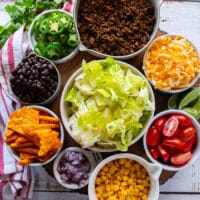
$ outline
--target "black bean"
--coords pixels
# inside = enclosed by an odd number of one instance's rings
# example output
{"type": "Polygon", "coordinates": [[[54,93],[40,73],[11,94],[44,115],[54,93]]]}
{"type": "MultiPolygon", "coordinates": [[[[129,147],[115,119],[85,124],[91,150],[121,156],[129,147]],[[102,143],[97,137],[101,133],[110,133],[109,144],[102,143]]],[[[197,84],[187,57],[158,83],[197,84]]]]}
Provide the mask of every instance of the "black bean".
{"type": "Polygon", "coordinates": [[[18,65],[14,71],[13,69],[12,75],[10,78],[11,87],[16,96],[22,101],[32,103],[42,102],[50,97],[56,89],[58,83],[58,79],[56,70],[55,70],[53,65],[44,59],[36,56],[37,55],[31,55],[29,56],[24,58],[18,65]]]}

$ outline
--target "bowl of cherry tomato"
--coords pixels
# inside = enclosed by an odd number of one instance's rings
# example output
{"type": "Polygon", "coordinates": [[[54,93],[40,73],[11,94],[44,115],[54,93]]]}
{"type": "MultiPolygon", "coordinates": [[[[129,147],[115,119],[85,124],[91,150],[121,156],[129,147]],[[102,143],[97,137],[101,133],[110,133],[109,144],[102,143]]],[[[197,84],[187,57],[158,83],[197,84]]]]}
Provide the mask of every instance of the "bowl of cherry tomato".
{"type": "Polygon", "coordinates": [[[146,154],[150,160],[154,163],[160,164],[164,170],[171,171],[177,171],[187,167],[196,161],[199,155],[200,151],[200,126],[198,121],[194,117],[184,111],[172,109],[170,110],[166,110],[159,113],[155,115],[147,129],[146,133],[144,134],[143,141],[144,147],[146,154]]]}

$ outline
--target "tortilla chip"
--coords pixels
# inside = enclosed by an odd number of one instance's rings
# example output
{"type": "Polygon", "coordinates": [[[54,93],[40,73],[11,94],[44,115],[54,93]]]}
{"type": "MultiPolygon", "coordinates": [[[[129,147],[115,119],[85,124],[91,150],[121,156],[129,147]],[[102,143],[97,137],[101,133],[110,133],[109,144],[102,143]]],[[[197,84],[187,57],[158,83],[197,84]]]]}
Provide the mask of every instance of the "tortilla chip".
{"type": "Polygon", "coordinates": [[[17,142],[10,144],[10,146],[11,148],[17,150],[17,152],[19,148],[28,147],[37,148],[33,142],[31,140],[30,142],[16,143],[17,142]]]}
{"type": "Polygon", "coordinates": [[[20,166],[21,164],[23,166],[31,163],[35,161],[35,159],[22,159],[18,162],[20,166]]]}
{"type": "Polygon", "coordinates": [[[13,130],[7,129],[5,132],[5,136],[8,137],[12,136],[15,132],[13,130]]]}
{"type": "Polygon", "coordinates": [[[12,143],[16,141],[15,140],[18,138],[17,133],[16,135],[12,135],[8,137],[5,137],[4,142],[8,143],[12,143]]]}
{"type": "Polygon", "coordinates": [[[39,119],[41,123],[42,120],[42,123],[47,123],[45,122],[50,123],[48,122],[53,123],[59,123],[60,119],[59,121],[59,118],[42,115],[39,115],[39,119]]]}
{"type": "Polygon", "coordinates": [[[38,155],[38,151],[40,150],[34,147],[21,147],[23,148],[18,148],[17,151],[24,153],[32,153],[30,154],[38,155]]]}
{"type": "Polygon", "coordinates": [[[39,124],[39,111],[35,109],[33,109],[25,106],[20,109],[15,111],[10,115],[10,119],[8,123],[8,129],[10,129],[21,134],[25,134],[23,128],[24,125],[28,125],[39,124]]]}
{"type": "Polygon", "coordinates": [[[36,161],[40,162],[44,162],[50,158],[61,146],[61,142],[59,138],[60,134],[57,130],[60,128],[60,122],[59,118],[48,115],[48,113],[25,106],[20,109],[15,111],[10,115],[10,119],[7,126],[5,142],[9,143],[10,147],[19,155],[20,159],[19,164],[23,165],[31,163],[36,161]]]}
{"type": "Polygon", "coordinates": [[[20,152],[20,158],[23,159],[37,159],[37,156],[33,154],[30,153],[26,153],[20,152]]]}

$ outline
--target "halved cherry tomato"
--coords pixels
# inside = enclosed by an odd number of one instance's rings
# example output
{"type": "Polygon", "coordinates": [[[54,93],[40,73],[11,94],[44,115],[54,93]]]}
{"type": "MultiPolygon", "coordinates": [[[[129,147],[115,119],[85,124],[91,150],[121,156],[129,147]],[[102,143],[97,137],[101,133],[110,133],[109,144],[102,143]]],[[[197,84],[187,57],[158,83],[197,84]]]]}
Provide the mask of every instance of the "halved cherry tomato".
{"type": "Polygon", "coordinates": [[[157,148],[158,146],[158,150],[161,156],[163,161],[166,162],[168,162],[170,158],[170,154],[169,153],[162,145],[158,144],[157,148]]]}
{"type": "Polygon", "coordinates": [[[167,137],[169,137],[173,136],[178,128],[179,124],[179,123],[178,119],[174,117],[170,117],[166,122],[163,129],[163,135],[167,137]]]}
{"type": "Polygon", "coordinates": [[[158,160],[160,155],[158,149],[155,147],[149,147],[149,150],[151,154],[154,159],[158,160]]]}
{"type": "Polygon", "coordinates": [[[153,146],[157,145],[161,136],[160,132],[155,129],[154,127],[150,127],[147,133],[147,144],[151,146],[153,146]]]}
{"type": "Polygon", "coordinates": [[[187,128],[181,129],[181,130],[178,134],[178,138],[179,138],[184,142],[186,142],[192,138],[196,133],[196,129],[192,126],[188,127],[185,127],[187,128]]]}
{"type": "Polygon", "coordinates": [[[195,145],[197,141],[197,137],[195,134],[189,141],[185,142],[182,148],[182,152],[186,152],[192,150],[193,146],[195,146],[195,145]]]}
{"type": "Polygon", "coordinates": [[[191,126],[192,124],[192,122],[189,117],[186,116],[182,114],[173,114],[172,117],[174,117],[178,119],[180,125],[183,126],[191,126]]]}
{"type": "Polygon", "coordinates": [[[167,120],[167,118],[163,116],[158,118],[157,118],[154,123],[154,126],[157,130],[162,131],[164,127],[164,125],[167,120]]]}
{"type": "Polygon", "coordinates": [[[162,141],[162,146],[167,147],[165,148],[170,149],[176,151],[176,150],[179,151],[181,150],[184,144],[180,139],[176,138],[164,138],[162,141]]]}
{"type": "Polygon", "coordinates": [[[175,154],[172,155],[170,160],[173,165],[177,166],[185,164],[192,158],[192,154],[189,150],[188,152],[175,154]]]}

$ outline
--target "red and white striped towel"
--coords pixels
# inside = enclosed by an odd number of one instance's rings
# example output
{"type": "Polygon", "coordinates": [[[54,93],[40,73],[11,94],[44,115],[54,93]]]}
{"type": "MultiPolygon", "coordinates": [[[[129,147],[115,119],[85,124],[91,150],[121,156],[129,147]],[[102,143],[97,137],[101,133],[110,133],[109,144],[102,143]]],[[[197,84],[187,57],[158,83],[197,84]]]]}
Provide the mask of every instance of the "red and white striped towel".
{"type": "Polygon", "coordinates": [[[10,115],[13,111],[20,108],[21,104],[10,95],[9,86],[9,78],[10,74],[25,54],[28,47],[27,44],[26,33],[23,32],[24,27],[21,27],[17,32],[10,37],[0,52],[0,134],[1,132],[0,139],[0,195],[0,199],[5,200],[9,200],[16,199],[19,197],[27,199],[32,197],[32,192],[34,184],[33,172],[31,167],[27,166],[23,167],[18,165],[17,162],[9,152],[4,142],[3,143],[4,135],[4,131],[10,115]]]}
{"type": "MultiPolygon", "coordinates": [[[[12,97],[9,87],[9,78],[12,71],[26,54],[29,49],[27,39],[27,32],[24,32],[24,27],[22,27],[17,31],[9,38],[4,46],[0,51],[0,200],[15,200],[23,198],[24,199],[31,199],[32,197],[34,182],[33,169],[29,166],[23,166],[18,165],[16,160],[12,156],[8,150],[4,142],[4,131],[10,115],[13,111],[20,108],[21,104],[16,99],[12,97]]],[[[65,5],[63,9],[69,12],[72,12],[73,6],[73,0],[69,0],[65,5]]]]}

